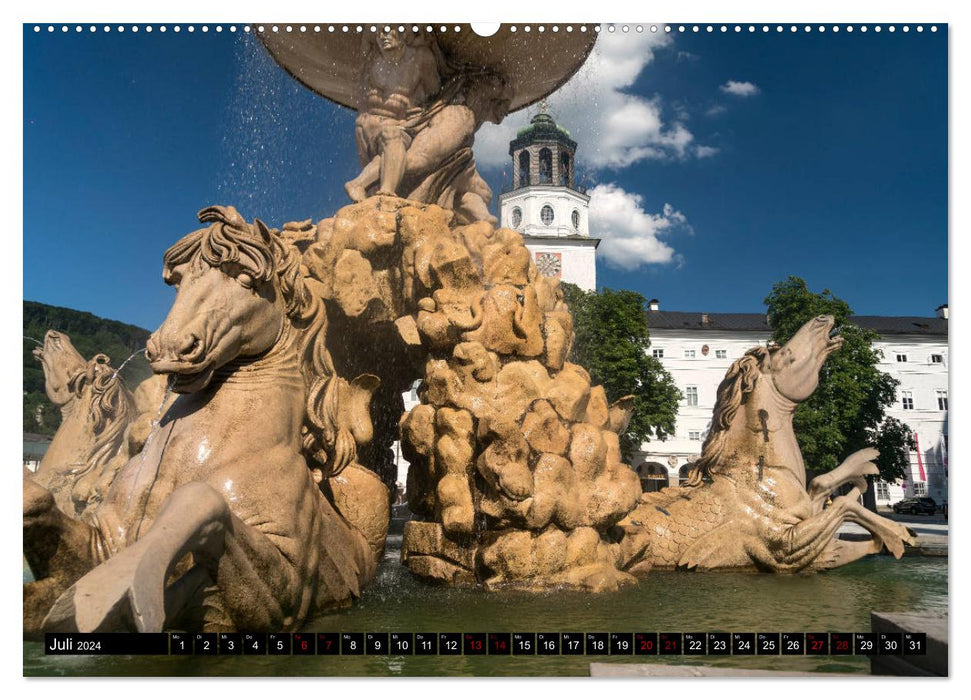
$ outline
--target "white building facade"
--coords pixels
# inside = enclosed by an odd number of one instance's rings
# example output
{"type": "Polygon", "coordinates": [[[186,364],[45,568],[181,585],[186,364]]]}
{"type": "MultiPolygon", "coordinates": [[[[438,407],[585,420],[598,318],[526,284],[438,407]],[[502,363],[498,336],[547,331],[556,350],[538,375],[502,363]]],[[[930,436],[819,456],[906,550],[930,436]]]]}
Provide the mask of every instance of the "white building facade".
{"type": "MultiPolygon", "coordinates": [[[[763,314],[735,314],[661,311],[656,300],[650,302],[648,314],[651,351],[671,374],[682,393],[674,435],[665,440],[645,443],[632,461],[646,491],[682,482],[698,456],[709,429],[718,385],[733,362],[754,346],[766,344],[772,333],[763,314]]],[[[939,309],[936,317],[898,317],[854,316],[850,322],[877,331],[882,337],[874,346],[884,354],[879,368],[899,381],[897,401],[886,413],[910,426],[918,446],[910,455],[910,473],[904,481],[891,484],[876,482],[875,493],[877,505],[886,506],[908,496],[929,495],[940,505],[947,500],[948,326],[946,306],[939,309]]]]}

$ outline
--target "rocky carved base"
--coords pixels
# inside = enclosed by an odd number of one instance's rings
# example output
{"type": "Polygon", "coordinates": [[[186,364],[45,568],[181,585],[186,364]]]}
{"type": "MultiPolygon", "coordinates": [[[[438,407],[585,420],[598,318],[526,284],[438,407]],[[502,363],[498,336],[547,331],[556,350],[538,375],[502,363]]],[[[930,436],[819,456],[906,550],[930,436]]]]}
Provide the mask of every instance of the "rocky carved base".
{"type": "MultiPolygon", "coordinates": [[[[641,492],[636,474],[621,461],[618,437],[630,416],[629,399],[610,406],[602,386],[593,386],[586,370],[567,361],[573,339],[572,319],[556,279],[540,275],[519,233],[483,222],[467,224],[440,207],[387,197],[375,197],[345,208],[314,227],[314,240],[304,242],[304,262],[336,316],[365,324],[393,324],[421,379],[420,402],[400,422],[401,449],[410,466],[407,488],[409,506],[419,519],[405,529],[402,559],[418,577],[450,585],[514,586],[535,589],[564,586],[607,591],[634,580],[618,568],[618,547],[611,537],[613,526],[633,509],[641,492]]],[[[398,359],[374,357],[375,375],[398,359]]],[[[300,227],[309,240],[310,226],[300,227]]]]}

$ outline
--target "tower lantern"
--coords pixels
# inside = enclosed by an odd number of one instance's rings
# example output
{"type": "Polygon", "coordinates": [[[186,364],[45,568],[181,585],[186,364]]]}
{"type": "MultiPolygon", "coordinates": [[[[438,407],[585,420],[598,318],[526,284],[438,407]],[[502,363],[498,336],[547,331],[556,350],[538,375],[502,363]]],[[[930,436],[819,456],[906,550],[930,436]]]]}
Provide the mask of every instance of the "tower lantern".
{"type": "Polygon", "coordinates": [[[600,239],[590,238],[588,216],[590,198],[577,183],[575,156],[577,145],[567,130],[557,124],[547,110],[545,100],[539,111],[510,143],[509,152],[512,159],[513,175],[512,187],[500,195],[500,222],[503,227],[514,229],[522,235],[527,248],[531,251],[540,274],[556,277],[590,291],[596,288],[595,251],[600,239]]]}

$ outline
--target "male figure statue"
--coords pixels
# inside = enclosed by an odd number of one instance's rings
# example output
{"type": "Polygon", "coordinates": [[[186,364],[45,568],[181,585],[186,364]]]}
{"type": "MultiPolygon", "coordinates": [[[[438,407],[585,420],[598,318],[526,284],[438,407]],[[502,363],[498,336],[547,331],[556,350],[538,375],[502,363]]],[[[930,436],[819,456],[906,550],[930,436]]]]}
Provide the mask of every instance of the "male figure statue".
{"type": "Polygon", "coordinates": [[[405,172],[407,151],[416,133],[415,118],[421,116],[424,108],[441,87],[438,61],[431,47],[419,38],[409,44],[397,30],[393,29],[378,31],[375,39],[377,52],[370,48],[362,79],[363,96],[355,127],[356,142],[363,170],[356,178],[345,185],[345,190],[352,200],[359,201],[367,196],[366,189],[379,180],[378,194],[395,196],[405,172]]]}
{"type": "Polygon", "coordinates": [[[361,111],[356,122],[356,138],[363,171],[344,187],[353,201],[361,201],[377,183],[377,194],[405,197],[450,208],[470,219],[496,221],[487,209],[493,193],[475,169],[471,150],[475,132],[484,121],[500,122],[508,111],[512,91],[499,76],[489,73],[456,70],[443,82],[444,62],[432,37],[417,37],[407,42],[394,29],[380,32],[377,37],[378,54],[367,63],[362,81],[364,92],[361,111]]]}

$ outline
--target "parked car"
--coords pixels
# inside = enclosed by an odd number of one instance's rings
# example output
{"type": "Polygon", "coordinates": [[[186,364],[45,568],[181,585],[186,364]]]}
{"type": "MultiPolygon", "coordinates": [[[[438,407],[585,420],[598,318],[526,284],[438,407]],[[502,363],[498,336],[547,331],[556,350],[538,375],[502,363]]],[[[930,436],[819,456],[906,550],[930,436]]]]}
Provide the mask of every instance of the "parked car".
{"type": "Polygon", "coordinates": [[[895,513],[921,514],[932,515],[937,512],[937,505],[933,498],[927,497],[914,497],[912,498],[906,498],[894,504],[892,508],[895,513]]]}

